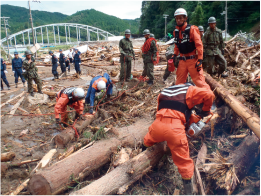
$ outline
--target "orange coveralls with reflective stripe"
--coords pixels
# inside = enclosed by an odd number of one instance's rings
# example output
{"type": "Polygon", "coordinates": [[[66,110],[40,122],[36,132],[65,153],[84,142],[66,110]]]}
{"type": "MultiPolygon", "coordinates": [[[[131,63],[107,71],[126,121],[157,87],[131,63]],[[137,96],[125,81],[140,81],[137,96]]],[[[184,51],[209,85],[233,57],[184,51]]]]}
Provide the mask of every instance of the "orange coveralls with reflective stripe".
{"type": "MultiPolygon", "coordinates": [[[[185,115],[178,111],[170,109],[162,109],[156,112],[156,119],[153,123],[149,128],[149,131],[144,138],[144,145],[149,147],[159,142],[167,141],[167,144],[172,154],[173,161],[178,168],[179,172],[184,179],[189,179],[193,176],[194,168],[193,160],[190,157],[189,152],[189,148],[184,124],[186,123],[185,115]]],[[[215,97],[212,91],[205,88],[201,88],[194,86],[190,86],[187,91],[186,98],[186,103],[189,109],[203,102],[204,104],[202,110],[205,111],[210,111],[214,98],[215,97]]],[[[158,107],[159,105],[159,95],[158,97],[158,107]]]]}
{"type": "MultiPolygon", "coordinates": [[[[67,121],[68,112],[66,112],[67,110],[67,106],[69,102],[69,99],[67,95],[62,93],[61,96],[59,91],[56,98],[55,113],[55,118],[59,118],[59,114],[61,114],[61,120],[65,122],[67,121]]],[[[82,100],[74,102],[70,105],[69,106],[75,109],[78,114],[83,114],[84,107],[83,100],[82,100]]]]}
{"type": "MultiPolygon", "coordinates": [[[[203,74],[203,69],[202,69],[198,72],[196,68],[195,67],[196,63],[199,59],[203,60],[203,46],[201,38],[198,29],[198,27],[192,25],[190,29],[190,42],[195,42],[195,47],[197,48],[193,51],[189,53],[185,54],[181,54],[178,47],[175,43],[174,54],[176,55],[180,54],[180,57],[185,56],[196,55],[196,51],[197,49],[198,55],[198,60],[197,58],[184,60],[180,60],[179,63],[178,68],[176,73],[177,77],[176,81],[176,85],[185,83],[189,72],[192,79],[196,86],[205,88],[210,89],[209,85],[205,82],[205,78],[203,74]]],[[[179,29],[179,38],[183,39],[183,36],[180,31],[185,31],[186,26],[187,28],[187,24],[185,21],[185,24],[181,27],[176,26],[177,29],[179,29]]],[[[175,38],[175,29],[173,33],[173,34],[175,38]]]]}

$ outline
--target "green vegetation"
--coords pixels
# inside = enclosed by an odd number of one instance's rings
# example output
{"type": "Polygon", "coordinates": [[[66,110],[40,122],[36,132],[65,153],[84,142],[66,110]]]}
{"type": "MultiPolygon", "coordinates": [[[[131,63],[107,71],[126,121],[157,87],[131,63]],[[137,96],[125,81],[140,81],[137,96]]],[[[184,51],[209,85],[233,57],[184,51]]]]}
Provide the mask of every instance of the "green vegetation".
{"type": "MultiPolygon", "coordinates": [[[[54,13],[43,11],[32,11],[34,26],[35,27],[48,24],[59,23],[75,23],[88,25],[96,27],[109,32],[115,35],[124,35],[124,31],[129,28],[133,33],[137,33],[139,24],[138,19],[132,20],[121,19],[114,16],[111,16],[95,10],[93,9],[76,12],[74,15],[69,16],[59,13],[54,13]]],[[[9,35],[17,32],[31,27],[29,17],[29,10],[25,8],[16,6],[6,5],[1,5],[1,16],[10,17],[8,21],[10,28],[8,31],[9,35]]],[[[59,33],[63,38],[65,42],[65,27],[59,27],[59,33]]],[[[81,40],[83,41],[87,40],[87,32],[81,29],[81,40]]],[[[76,28],[70,28],[71,39],[74,36],[76,40],[76,28]]],[[[3,26],[1,28],[1,36],[2,38],[6,37],[5,32],[3,26]]],[[[51,27],[48,28],[49,38],[54,38],[50,32],[54,29],[51,27]]],[[[97,38],[96,34],[92,33],[90,35],[91,41],[97,38]]],[[[21,34],[20,36],[17,36],[18,43],[22,43],[23,39],[21,34]]],[[[43,28],[44,38],[47,42],[46,32],[47,29],[43,28]]],[[[40,31],[36,33],[39,34],[38,41],[41,42],[41,38],[40,31]]],[[[30,33],[30,40],[32,44],[32,36],[30,33]]],[[[55,31],[57,35],[58,31],[56,27],[55,31]]],[[[28,39],[26,34],[25,36],[25,41],[28,39]]],[[[104,39],[101,35],[99,39],[104,39]]],[[[55,39],[58,40],[58,35],[55,39]]]]}
{"type": "MultiPolygon", "coordinates": [[[[202,25],[205,30],[208,26],[208,18],[212,16],[216,17],[217,21],[217,27],[223,30],[225,29],[225,15],[220,15],[225,9],[225,1],[204,1],[200,2],[196,1],[143,1],[141,11],[142,9],[142,14],[140,20],[140,27],[139,32],[142,33],[144,29],[148,28],[151,32],[155,34],[156,38],[163,37],[165,30],[165,19],[163,18],[163,14],[170,15],[167,19],[167,32],[172,33],[175,27],[175,23],[174,14],[175,10],[179,8],[185,8],[188,14],[188,23],[195,25],[202,25]]],[[[236,34],[240,29],[243,32],[249,32],[250,30],[255,24],[260,23],[260,1],[227,1],[228,11],[228,33],[232,35],[236,34]]]]}

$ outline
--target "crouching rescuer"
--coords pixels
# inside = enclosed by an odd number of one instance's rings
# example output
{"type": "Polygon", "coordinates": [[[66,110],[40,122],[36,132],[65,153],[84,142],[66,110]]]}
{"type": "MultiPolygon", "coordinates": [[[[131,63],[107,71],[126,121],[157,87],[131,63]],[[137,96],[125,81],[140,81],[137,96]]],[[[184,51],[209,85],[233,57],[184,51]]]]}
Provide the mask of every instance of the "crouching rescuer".
{"type": "Polygon", "coordinates": [[[56,97],[55,114],[56,122],[57,124],[61,124],[62,122],[66,122],[62,124],[66,127],[68,125],[64,124],[67,123],[68,119],[67,105],[75,109],[76,110],[76,114],[75,119],[80,118],[82,118],[83,111],[84,109],[84,105],[83,100],[85,96],[84,94],[84,90],[82,88],[70,87],[72,88],[68,88],[64,89],[57,93],[56,97]],[[59,114],[61,114],[61,121],[59,115],[59,114]]]}
{"type": "Polygon", "coordinates": [[[185,194],[192,195],[192,184],[191,180],[194,172],[194,165],[193,161],[190,157],[189,152],[189,147],[185,127],[188,127],[189,121],[191,116],[192,108],[196,105],[203,103],[202,111],[199,116],[202,118],[208,116],[214,99],[214,95],[212,91],[205,88],[201,88],[197,87],[190,83],[176,85],[166,88],[159,94],[158,99],[158,104],[156,116],[156,119],[153,123],[149,128],[149,131],[144,138],[144,145],[147,147],[153,146],[156,143],[166,141],[169,148],[171,152],[173,161],[178,168],[178,170],[181,175],[182,176],[185,194]]]}
{"type": "Polygon", "coordinates": [[[95,98],[95,93],[97,92],[101,92],[106,91],[107,95],[107,97],[105,101],[109,101],[110,97],[112,94],[113,90],[113,86],[112,82],[108,73],[104,73],[104,75],[102,76],[97,76],[92,79],[89,87],[88,90],[85,100],[85,104],[90,104],[90,108],[91,107],[89,111],[90,114],[93,114],[93,109],[95,98]]]}

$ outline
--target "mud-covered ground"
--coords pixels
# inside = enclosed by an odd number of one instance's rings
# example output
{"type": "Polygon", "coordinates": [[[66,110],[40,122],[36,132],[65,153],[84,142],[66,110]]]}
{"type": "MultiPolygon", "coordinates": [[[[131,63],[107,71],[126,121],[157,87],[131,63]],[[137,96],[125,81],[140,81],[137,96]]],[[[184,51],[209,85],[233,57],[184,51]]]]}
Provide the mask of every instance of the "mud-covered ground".
{"type": "MultiPolygon", "coordinates": [[[[31,105],[28,100],[29,95],[27,94],[20,107],[32,114],[37,114],[37,116],[22,116],[23,112],[19,110],[16,111],[16,115],[11,117],[7,114],[11,109],[18,99],[6,105],[1,108],[1,153],[8,152],[15,152],[15,158],[9,163],[16,163],[27,160],[40,159],[51,149],[56,148],[53,139],[62,129],[55,124],[54,115],[39,115],[39,108],[42,114],[54,113],[55,98],[50,97],[46,104],[41,104],[31,105]],[[27,129],[29,130],[27,134],[21,136],[20,132],[27,129]]],[[[116,99],[99,107],[108,112],[111,119],[107,120],[100,116],[83,132],[81,138],[92,138],[91,127],[121,127],[128,126],[141,119],[147,119],[154,120],[155,116],[157,101],[157,96],[160,90],[175,81],[175,74],[171,74],[166,83],[162,83],[162,77],[164,73],[164,67],[158,76],[155,76],[155,82],[153,86],[149,87],[144,82],[140,82],[136,79],[123,84],[119,83],[115,85],[112,99],[116,99]],[[133,107],[145,102],[140,108],[133,107]],[[130,96],[138,92],[137,96],[130,96]]],[[[234,113],[225,103],[218,99],[216,101],[217,109],[221,117],[215,126],[214,137],[211,141],[210,129],[206,132],[205,137],[200,138],[190,143],[190,151],[191,157],[195,160],[203,142],[207,143],[208,154],[218,149],[222,154],[225,157],[240,144],[243,139],[226,139],[231,134],[249,133],[248,127],[234,113]]],[[[180,190],[180,194],[183,194],[183,189],[182,180],[177,168],[174,164],[170,154],[164,156],[157,166],[130,187],[124,194],[144,194],[148,195],[153,194],[173,194],[175,189],[180,190]]],[[[83,88],[87,91],[89,83],[93,76],[107,72],[109,73],[113,70],[119,72],[120,64],[114,66],[100,66],[96,68],[81,66],[82,71],[82,75],[79,79],[73,76],[73,71],[67,78],[63,78],[57,81],[52,81],[51,67],[38,67],[39,74],[44,83],[45,89],[56,92],[65,87],[78,86],[83,88]]],[[[2,172],[1,185],[1,194],[9,194],[17,188],[23,181],[27,179],[30,173],[38,163],[36,162],[8,169],[4,175],[2,172]]],[[[244,189],[250,182],[259,180],[260,163],[258,160],[249,174],[246,184],[242,184],[235,190],[234,194],[244,189]]],[[[95,179],[87,177],[84,182],[75,187],[74,190],[84,186],[106,173],[110,166],[106,165],[94,174],[95,179]]],[[[1,103],[3,103],[19,94],[23,91],[27,91],[27,87],[20,86],[17,91],[10,93],[7,91],[1,94],[1,103]]],[[[246,95],[237,91],[237,95],[243,95],[247,105],[255,112],[260,111],[255,99],[251,99],[246,95]]],[[[59,156],[77,142],[73,141],[66,148],[62,149],[57,148],[57,152],[50,163],[51,165],[58,161],[59,156]]],[[[215,185],[210,185],[213,187],[208,189],[207,194],[224,194],[224,190],[216,189],[215,185]]],[[[7,66],[8,73],[7,78],[11,85],[14,84],[14,78],[10,66],[7,66]]],[[[135,68],[142,71],[143,65],[142,58],[138,58],[135,63],[135,68]]],[[[70,124],[73,123],[75,112],[69,113],[70,124]]],[[[140,47],[143,42],[135,42],[134,46],[140,47]]],[[[26,188],[19,194],[29,194],[26,188]]],[[[208,181],[203,176],[203,180],[206,187],[208,181]]],[[[228,87],[232,85],[227,78],[228,87]]],[[[70,194],[70,189],[63,194],[70,194]]],[[[103,95],[99,95],[98,103],[103,95]]],[[[88,107],[86,107],[84,112],[88,112],[88,107]]],[[[254,193],[259,194],[259,188],[254,193]]],[[[220,80],[224,83],[224,79],[215,79],[220,80]]],[[[59,66],[57,71],[61,72],[59,66]]],[[[11,91],[15,89],[12,85],[11,91]]],[[[102,100],[100,104],[105,103],[102,100]]]]}

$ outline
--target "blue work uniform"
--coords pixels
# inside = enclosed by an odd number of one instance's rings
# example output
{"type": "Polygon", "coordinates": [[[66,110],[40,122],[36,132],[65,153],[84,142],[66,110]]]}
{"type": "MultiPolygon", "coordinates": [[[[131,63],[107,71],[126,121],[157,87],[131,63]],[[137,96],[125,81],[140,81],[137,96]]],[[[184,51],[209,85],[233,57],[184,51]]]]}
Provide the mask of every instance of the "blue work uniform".
{"type": "Polygon", "coordinates": [[[111,95],[113,90],[113,84],[108,73],[104,73],[104,75],[102,76],[99,75],[99,76],[94,77],[91,81],[87,94],[85,99],[85,103],[89,104],[90,102],[90,106],[94,106],[95,94],[96,92],[100,92],[97,88],[97,84],[99,80],[104,79],[102,80],[107,81],[106,83],[107,95],[111,95]]]}
{"type": "Polygon", "coordinates": [[[12,71],[15,71],[14,75],[15,79],[15,83],[18,83],[18,78],[20,77],[23,83],[25,82],[24,76],[22,75],[23,71],[22,70],[22,66],[23,62],[21,58],[15,58],[13,59],[12,60],[12,71]]]}
{"type": "Polygon", "coordinates": [[[80,73],[81,72],[80,68],[80,64],[78,63],[81,63],[80,53],[81,54],[79,51],[74,55],[74,59],[73,62],[75,63],[75,67],[76,73],[80,73]]]}
{"type": "Polygon", "coordinates": [[[52,73],[54,76],[58,76],[57,68],[58,66],[58,62],[57,64],[58,60],[58,59],[53,53],[52,58],[52,73]]]}
{"type": "Polygon", "coordinates": [[[2,81],[4,81],[4,82],[7,86],[8,88],[10,86],[7,80],[6,76],[4,72],[6,69],[6,65],[4,60],[3,59],[2,57],[1,59],[1,89],[3,89],[3,86],[2,81]]]}
{"type": "Polygon", "coordinates": [[[60,53],[59,61],[61,68],[62,73],[64,73],[66,70],[66,68],[64,64],[65,60],[64,57],[65,59],[65,55],[62,53],[60,53]]]}

